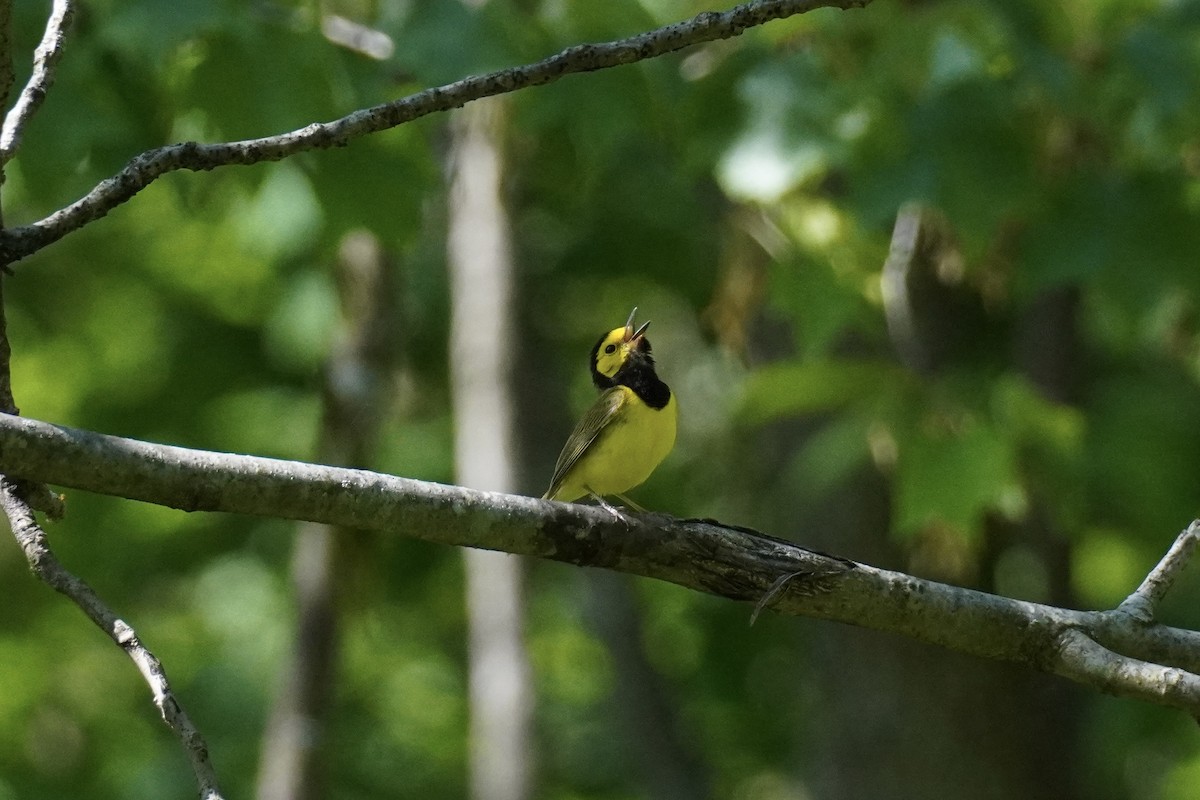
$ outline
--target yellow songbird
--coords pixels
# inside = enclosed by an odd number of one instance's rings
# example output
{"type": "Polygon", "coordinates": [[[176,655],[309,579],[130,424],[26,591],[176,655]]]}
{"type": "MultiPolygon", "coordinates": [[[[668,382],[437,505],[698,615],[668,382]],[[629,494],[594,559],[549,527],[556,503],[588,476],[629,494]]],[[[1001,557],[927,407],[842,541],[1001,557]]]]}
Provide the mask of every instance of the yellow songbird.
{"type": "Polygon", "coordinates": [[[559,456],[550,486],[543,498],[570,502],[589,495],[612,511],[604,496],[615,496],[637,511],[645,510],[622,495],[646,480],[673,448],[676,436],[677,404],[669,387],[657,376],[649,342],[644,335],[649,322],[634,330],[635,307],[625,325],[608,331],[591,350],[590,361],[593,382],[602,393],[576,426],[559,456]]]}

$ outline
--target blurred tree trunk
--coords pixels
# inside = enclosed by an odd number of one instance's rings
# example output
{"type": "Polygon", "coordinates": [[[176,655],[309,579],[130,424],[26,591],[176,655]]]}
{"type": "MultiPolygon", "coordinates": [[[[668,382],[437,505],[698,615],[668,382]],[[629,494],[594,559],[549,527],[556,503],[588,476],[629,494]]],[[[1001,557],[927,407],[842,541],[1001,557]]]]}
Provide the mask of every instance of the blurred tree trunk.
{"type": "MultiPolygon", "coordinates": [[[[503,165],[500,146],[505,102],[488,100],[471,104],[456,114],[451,152],[448,257],[451,280],[451,361],[457,482],[465,486],[494,491],[514,491],[513,437],[514,411],[510,381],[513,353],[519,348],[513,333],[513,274],[508,218],[501,198],[503,165]]],[[[530,796],[533,751],[530,734],[533,705],[530,669],[524,646],[523,560],[510,555],[468,549],[464,551],[469,635],[470,783],[473,800],[519,800],[530,796]]]]}
{"type": "MultiPolygon", "coordinates": [[[[1046,757],[1047,753],[1071,753],[1079,734],[1078,690],[1055,678],[1007,664],[981,661],[909,641],[885,638],[852,628],[824,628],[815,634],[814,662],[827,716],[818,721],[813,737],[818,744],[813,759],[816,794],[821,797],[916,799],[935,797],[1021,798],[1025,800],[1068,800],[1081,796],[1068,759],[1046,757]]],[[[1055,292],[1020,312],[1014,326],[1016,345],[1006,342],[976,296],[939,278],[938,263],[955,246],[943,220],[916,207],[902,209],[884,277],[889,329],[901,359],[916,372],[931,376],[962,359],[974,359],[989,346],[991,359],[1015,353],[1016,367],[1048,397],[1064,403],[1076,399],[1075,293],[1055,292]],[[904,224],[924,226],[911,229],[907,264],[894,260],[904,224]]],[[[1021,522],[989,520],[983,532],[983,546],[974,552],[958,532],[927,531],[905,546],[878,533],[889,529],[891,490],[882,474],[865,469],[796,529],[806,543],[870,563],[994,591],[998,563],[1011,546],[1025,548],[1042,568],[1045,597],[1030,598],[1058,604],[1069,603],[1067,544],[1050,523],[1051,515],[1035,495],[1021,522]]]]}
{"type": "MultiPolygon", "coordinates": [[[[297,628],[291,653],[264,732],[257,791],[258,800],[313,800],[324,795],[322,760],[324,736],[336,679],[338,611],[338,576],[343,574],[341,553],[353,532],[310,523],[298,526],[291,571],[297,605],[297,628]]],[[[316,461],[327,464],[369,468],[381,414],[386,405],[384,393],[396,349],[395,342],[398,330],[394,271],[373,234],[356,231],[344,237],[336,263],[342,327],[324,371],[322,424],[316,461]]]]}
{"type": "MultiPolygon", "coordinates": [[[[914,799],[942,797],[1042,800],[1069,800],[1080,796],[1074,786],[1070,758],[1047,758],[1047,753],[1070,753],[1078,732],[1073,710],[1078,691],[1055,678],[1007,664],[983,661],[900,638],[882,637],[856,628],[826,626],[814,632],[809,654],[824,714],[812,721],[811,775],[816,797],[914,799]]],[[[824,513],[803,520],[797,535],[806,543],[887,567],[906,567],[907,556],[893,543],[879,540],[878,531],[887,530],[889,494],[887,483],[877,474],[863,473],[828,498],[824,513]]]]}
{"type": "Polygon", "coordinates": [[[615,670],[614,711],[625,745],[625,754],[636,772],[631,783],[645,789],[645,796],[657,800],[700,800],[710,796],[708,769],[695,749],[695,743],[686,736],[676,705],[662,676],[651,663],[646,653],[642,611],[637,605],[632,578],[627,575],[590,569],[581,577],[586,584],[586,609],[589,622],[608,648],[615,670]]]}

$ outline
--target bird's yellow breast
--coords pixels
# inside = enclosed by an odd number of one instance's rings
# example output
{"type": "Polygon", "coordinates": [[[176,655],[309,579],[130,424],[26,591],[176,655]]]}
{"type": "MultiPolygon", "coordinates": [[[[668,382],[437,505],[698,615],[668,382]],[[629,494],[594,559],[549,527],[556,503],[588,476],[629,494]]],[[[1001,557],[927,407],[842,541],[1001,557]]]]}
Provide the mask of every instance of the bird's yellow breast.
{"type": "Polygon", "coordinates": [[[677,421],[677,405],[673,394],[662,409],[651,408],[628,387],[620,385],[620,390],[626,394],[618,412],[575,465],[568,472],[554,498],[569,502],[585,496],[589,491],[601,496],[622,494],[644,482],[671,451],[675,442],[677,421]]]}

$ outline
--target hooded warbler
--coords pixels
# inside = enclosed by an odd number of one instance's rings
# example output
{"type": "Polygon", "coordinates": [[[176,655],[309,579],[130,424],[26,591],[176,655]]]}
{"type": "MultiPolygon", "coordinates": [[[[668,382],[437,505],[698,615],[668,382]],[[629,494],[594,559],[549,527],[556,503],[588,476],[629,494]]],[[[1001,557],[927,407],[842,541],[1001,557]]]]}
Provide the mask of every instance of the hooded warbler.
{"type": "Polygon", "coordinates": [[[604,496],[615,496],[636,510],[644,510],[622,495],[646,480],[672,449],[676,438],[677,407],[674,395],[656,373],[650,344],[645,335],[649,321],[636,330],[632,325],[638,309],[634,308],[625,325],[604,334],[590,352],[590,365],[593,382],[602,393],[575,427],[558,458],[550,486],[543,498],[570,502],[589,495],[611,510],[604,496]]]}

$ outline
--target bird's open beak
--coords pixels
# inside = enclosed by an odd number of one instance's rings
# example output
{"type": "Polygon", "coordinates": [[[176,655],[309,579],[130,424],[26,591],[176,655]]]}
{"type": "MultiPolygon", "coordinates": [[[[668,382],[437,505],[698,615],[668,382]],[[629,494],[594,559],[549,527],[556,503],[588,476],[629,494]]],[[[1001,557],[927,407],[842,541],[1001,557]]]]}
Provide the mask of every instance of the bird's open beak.
{"type": "Polygon", "coordinates": [[[625,341],[628,343],[635,343],[642,337],[649,326],[650,322],[648,321],[644,323],[635,331],[633,327],[634,320],[637,310],[635,306],[628,319],[625,328],[625,341]]]}

